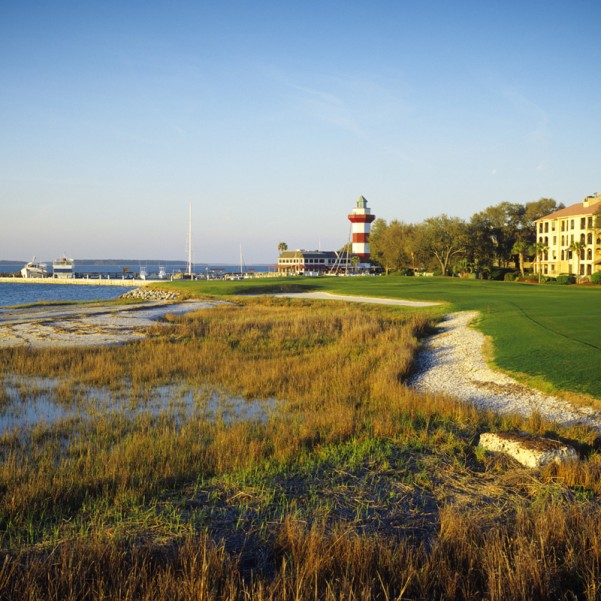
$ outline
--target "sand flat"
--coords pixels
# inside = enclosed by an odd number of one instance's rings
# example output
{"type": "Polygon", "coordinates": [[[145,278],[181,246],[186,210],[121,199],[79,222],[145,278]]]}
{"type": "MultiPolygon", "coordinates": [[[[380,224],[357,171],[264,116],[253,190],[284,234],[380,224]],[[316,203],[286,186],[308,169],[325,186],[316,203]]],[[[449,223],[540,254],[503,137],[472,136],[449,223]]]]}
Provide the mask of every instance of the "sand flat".
{"type": "Polygon", "coordinates": [[[155,324],[168,313],[179,314],[209,308],[219,303],[194,300],[180,303],[148,302],[132,305],[67,305],[26,307],[3,310],[0,314],[0,347],[25,346],[34,348],[64,346],[90,346],[120,344],[140,338],[145,335],[145,328],[155,324]]]}

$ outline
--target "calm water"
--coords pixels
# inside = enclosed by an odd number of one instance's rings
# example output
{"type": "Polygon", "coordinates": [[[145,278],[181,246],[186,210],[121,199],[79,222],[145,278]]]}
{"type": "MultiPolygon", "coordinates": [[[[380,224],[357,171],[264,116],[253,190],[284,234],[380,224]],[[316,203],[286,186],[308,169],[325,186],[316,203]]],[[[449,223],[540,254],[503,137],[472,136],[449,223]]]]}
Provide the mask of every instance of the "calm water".
{"type": "Polygon", "coordinates": [[[114,300],[132,288],[120,286],[69,285],[29,284],[20,283],[16,284],[8,283],[0,283],[0,307],[27,304],[37,302],[68,301],[103,300],[114,300]]]}

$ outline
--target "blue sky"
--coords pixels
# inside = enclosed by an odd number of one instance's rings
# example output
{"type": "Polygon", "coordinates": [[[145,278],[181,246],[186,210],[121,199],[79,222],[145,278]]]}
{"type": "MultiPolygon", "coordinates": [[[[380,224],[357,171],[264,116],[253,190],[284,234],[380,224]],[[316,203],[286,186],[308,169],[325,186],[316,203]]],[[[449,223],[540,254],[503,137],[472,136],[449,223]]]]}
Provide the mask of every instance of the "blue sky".
{"type": "Polygon", "coordinates": [[[236,262],[241,244],[247,263],[275,261],[278,241],[286,241],[290,248],[340,248],[349,238],[347,215],[362,194],[378,217],[414,222],[443,213],[464,218],[500,201],[525,202],[548,196],[570,205],[601,189],[601,47],[598,33],[601,5],[598,1],[348,1],[296,2],[230,1],[24,1],[0,4],[0,259],[55,258],[64,252],[76,258],[185,259],[189,202],[193,206],[194,261],[236,262]]]}

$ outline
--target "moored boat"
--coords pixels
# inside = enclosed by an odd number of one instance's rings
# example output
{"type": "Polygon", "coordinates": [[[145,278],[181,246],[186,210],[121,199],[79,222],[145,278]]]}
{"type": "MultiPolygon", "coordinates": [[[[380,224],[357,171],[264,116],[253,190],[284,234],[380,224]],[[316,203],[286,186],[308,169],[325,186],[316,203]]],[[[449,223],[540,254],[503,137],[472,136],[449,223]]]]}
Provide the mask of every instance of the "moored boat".
{"type": "Polygon", "coordinates": [[[59,259],[53,261],[53,277],[59,279],[70,279],[74,277],[74,273],[73,269],[74,265],[74,260],[70,258],[63,254],[59,259]]]}
{"type": "Polygon", "coordinates": [[[23,278],[44,278],[48,276],[47,264],[36,262],[35,255],[30,262],[29,262],[21,269],[21,273],[23,278]]]}

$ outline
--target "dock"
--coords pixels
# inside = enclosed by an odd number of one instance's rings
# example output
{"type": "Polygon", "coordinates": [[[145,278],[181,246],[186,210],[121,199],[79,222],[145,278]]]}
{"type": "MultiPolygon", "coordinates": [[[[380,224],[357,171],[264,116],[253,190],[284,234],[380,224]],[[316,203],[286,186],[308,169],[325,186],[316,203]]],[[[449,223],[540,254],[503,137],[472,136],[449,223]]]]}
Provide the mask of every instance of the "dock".
{"type": "Polygon", "coordinates": [[[78,285],[109,286],[138,287],[145,286],[154,283],[160,283],[162,280],[148,280],[136,279],[114,278],[54,278],[50,277],[46,278],[0,277],[0,283],[23,284],[38,284],[61,285],[78,285]]]}

